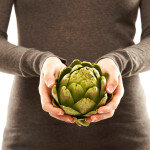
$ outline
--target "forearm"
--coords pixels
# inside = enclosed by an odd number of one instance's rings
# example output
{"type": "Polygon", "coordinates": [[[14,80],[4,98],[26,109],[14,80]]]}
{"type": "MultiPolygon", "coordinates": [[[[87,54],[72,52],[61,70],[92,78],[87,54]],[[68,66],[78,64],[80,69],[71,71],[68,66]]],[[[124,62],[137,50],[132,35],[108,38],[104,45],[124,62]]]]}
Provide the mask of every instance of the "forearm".
{"type": "Polygon", "coordinates": [[[39,76],[41,71],[41,68],[45,60],[49,57],[56,57],[60,58],[63,63],[67,62],[66,61],[65,59],[59,57],[48,51],[44,52],[37,50],[33,48],[27,48],[20,46],[16,46],[8,42],[5,35],[1,33],[0,34],[0,71],[8,73],[22,76],[26,77],[30,77],[39,76]]]}
{"type": "Polygon", "coordinates": [[[119,49],[105,55],[100,58],[99,60],[103,58],[109,58],[113,59],[116,64],[117,65],[118,65],[120,71],[123,77],[128,77],[142,72],[150,70],[150,37],[147,37],[143,39],[139,44],[133,45],[123,49],[119,49]]]}

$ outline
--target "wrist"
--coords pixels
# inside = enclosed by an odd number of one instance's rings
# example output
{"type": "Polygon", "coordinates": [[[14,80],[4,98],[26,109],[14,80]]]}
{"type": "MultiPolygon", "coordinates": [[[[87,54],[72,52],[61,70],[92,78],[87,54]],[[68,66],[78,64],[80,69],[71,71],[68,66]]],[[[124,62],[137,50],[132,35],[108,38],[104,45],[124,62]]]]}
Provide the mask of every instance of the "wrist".
{"type": "Polygon", "coordinates": [[[54,56],[49,56],[46,58],[45,59],[43,62],[42,67],[41,65],[41,70],[45,67],[43,66],[52,65],[61,65],[62,63],[60,59],[58,57],[54,56]]]}
{"type": "Polygon", "coordinates": [[[105,62],[103,63],[108,62],[112,65],[120,72],[120,71],[119,67],[117,63],[113,58],[109,57],[105,57],[103,58],[102,58],[98,61],[97,62],[98,65],[103,64],[101,63],[105,62]]]}
{"type": "Polygon", "coordinates": [[[114,68],[112,69],[120,73],[119,67],[117,63],[111,58],[110,58],[104,57],[106,58],[102,58],[96,63],[103,68],[103,66],[107,66],[108,65],[112,67],[110,68],[114,68]]]}
{"type": "Polygon", "coordinates": [[[47,61],[51,62],[54,63],[52,62],[57,63],[62,63],[60,59],[58,57],[54,56],[51,56],[47,58],[44,63],[47,61]]]}

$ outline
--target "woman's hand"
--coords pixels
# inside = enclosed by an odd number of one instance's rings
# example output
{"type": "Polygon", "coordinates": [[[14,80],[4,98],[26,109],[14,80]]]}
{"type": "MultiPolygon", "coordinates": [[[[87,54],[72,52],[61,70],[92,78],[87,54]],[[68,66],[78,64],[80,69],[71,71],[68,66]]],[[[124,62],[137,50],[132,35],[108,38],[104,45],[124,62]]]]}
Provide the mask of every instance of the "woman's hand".
{"type": "Polygon", "coordinates": [[[47,58],[43,65],[40,77],[39,91],[41,98],[41,102],[43,110],[49,113],[50,115],[51,116],[62,121],[64,121],[70,123],[74,123],[74,119],[70,116],[69,115],[65,115],[63,110],[59,108],[54,107],[51,102],[50,95],[51,89],[54,85],[55,84],[55,80],[57,77],[60,71],[65,67],[66,67],[60,60],[59,58],[55,57],[50,57],[48,58],[47,58]]]}
{"type": "Polygon", "coordinates": [[[104,106],[101,106],[98,110],[98,114],[93,115],[85,120],[88,122],[97,122],[101,120],[103,120],[109,118],[113,116],[116,108],[117,108],[124,93],[124,89],[122,79],[120,72],[118,68],[112,59],[106,58],[105,59],[101,59],[98,63],[98,64],[101,68],[103,73],[109,73],[110,76],[109,77],[106,87],[106,91],[109,93],[113,93],[113,98],[109,103],[104,106]]]}

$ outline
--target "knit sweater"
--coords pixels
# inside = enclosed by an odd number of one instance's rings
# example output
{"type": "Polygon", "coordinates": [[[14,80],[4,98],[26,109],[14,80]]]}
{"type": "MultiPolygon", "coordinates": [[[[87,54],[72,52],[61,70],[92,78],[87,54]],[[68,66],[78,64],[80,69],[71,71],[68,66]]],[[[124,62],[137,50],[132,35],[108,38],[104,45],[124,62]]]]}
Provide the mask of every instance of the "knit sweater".
{"type": "Polygon", "coordinates": [[[108,150],[112,149],[119,150],[146,150],[150,149],[150,120],[146,108],[146,100],[143,88],[140,83],[139,74],[150,69],[150,0],[0,0],[0,71],[16,75],[12,87],[8,109],[7,123],[5,128],[3,142],[2,150],[71,150],[101,150],[108,150]],[[40,72],[43,64],[46,59],[54,56],[60,58],[61,61],[67,65],[71,63],[74,59],[84,60],[97,63],[100,59],[105,58],[113,59],[120,71],[123,78],[125,93],[113,117],[96,123],[92,123],[89,127],[79,127],[74,124],[70,124],[57,120],[42,110],[38,89],[40,72]],[[18,35],[18,45],[13,45],[7,41],[7,31],[11,10],[14,4],[17,19],[18,35]],[[142,30],[141,41],[139,44],[134,44],[133,40],[135,33],[135,22],[137,17],[138,7],[141,11],[142,30]]]}

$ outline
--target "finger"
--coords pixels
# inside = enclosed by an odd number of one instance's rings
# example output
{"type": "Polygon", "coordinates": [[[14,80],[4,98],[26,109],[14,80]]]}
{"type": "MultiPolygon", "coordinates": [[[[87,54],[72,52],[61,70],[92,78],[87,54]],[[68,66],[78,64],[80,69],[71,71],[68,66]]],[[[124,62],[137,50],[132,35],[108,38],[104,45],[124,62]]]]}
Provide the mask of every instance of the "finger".
{"type": "Polygon", "coordinates": [[[115,72],[108,72],[110,75],[108,79],[106,87],[106,91],[111,94],[112,93],[114,92],[118,85],[118,79],[119,73],[114,71],[115,72]]]}
{"type": "Polygon", "coordinates": [[[114,114],[115,110],[112,111],[108,113],[103,114],[99,114],[93,115],[85,120],[88,122],[96,122],[106,119],[111,118],[114,114]]]}
{"type": "Polygon", "coordinates": [[[53,106],[51,102],[50,95],[50,90],[46,85],[44,81],[42,81],[44,82],[40,81],[40,86],[39,91],[41,98],[41,104],[44,111],[52,113],[58,115],[63,115],[64,113],[65,112],[61,109],[53,106]]]}
{"type": "Polygon", "coordinates": [[[49,97],[45,96],[41,96],[41,101],[42,109],[47,112],[57,115],[64,115],[64,111],[62,109],[55,107],[51,104],[51,101],[49,97]]]}
{"type": "Polygon", "coordinates": [[[59,120],[64,121],[68,123],[74,123],[76,121],[73,119],[74,118],[68,115],[61,115],[63,116],[56,115],[49,113],[50,115],[51,116],[59,120]]]}
{"type": "Polygon", "coordinates": [[[101,114],[102,113],[106,113],[111,112],[111,111],[116,109],[118,106],[122,97],[123,97],[124,91],[122,80],[121,76],[119,76],[119,82],[118,86],[115,91],[114,94],[113,98],[109,103],[104,106],[102,106],[98,109],[98,113],[101,114]]]}

